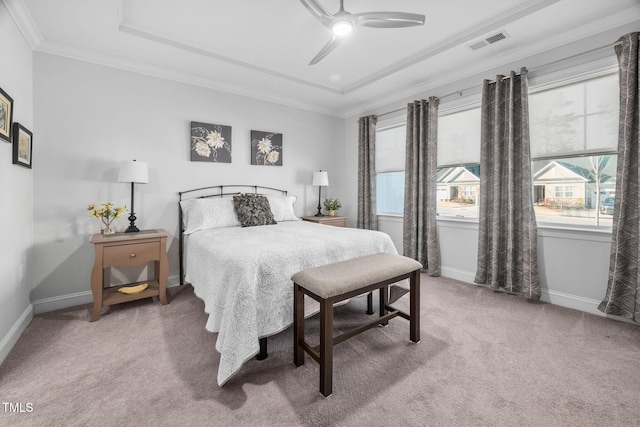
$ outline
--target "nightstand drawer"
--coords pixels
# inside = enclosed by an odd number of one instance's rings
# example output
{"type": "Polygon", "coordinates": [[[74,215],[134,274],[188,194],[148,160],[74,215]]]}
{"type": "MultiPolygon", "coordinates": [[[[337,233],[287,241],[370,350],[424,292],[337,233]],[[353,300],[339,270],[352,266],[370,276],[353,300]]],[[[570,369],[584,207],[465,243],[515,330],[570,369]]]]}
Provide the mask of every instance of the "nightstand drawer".
{"type": "Polygon", "coordinates": [[[108,246],[104,247],[103,258],[103,268],[114,266],[133,266],[152,261],[156,261],[160,259],[160,246],[159,242],[144,243],[108,246]]]}
{"type": "Polygon", "coordinates": [[[322,224],[335,226],[340,227],[346,227],[346,218],[342,217],[338,218],[332,218],[326,219],[321,222],[322,224]]]}
{"type": "Polygon", "coordinates": [[[306,216],[301,219],[311,222],[315,222],[321,224],[334,226],[339,227],[347,227],[347,217],[339,216],[324,216],[320,217],[312,216],[306,216]]]}

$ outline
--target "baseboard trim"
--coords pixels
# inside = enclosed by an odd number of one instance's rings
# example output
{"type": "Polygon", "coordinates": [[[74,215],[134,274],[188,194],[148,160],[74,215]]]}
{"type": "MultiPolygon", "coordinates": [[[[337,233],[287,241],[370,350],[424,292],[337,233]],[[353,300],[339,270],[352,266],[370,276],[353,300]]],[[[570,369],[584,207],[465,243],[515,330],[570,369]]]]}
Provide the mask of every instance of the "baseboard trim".
{"type": "Polygon", "coordinates": [[[93,297],[91,291],[85,291],[81,292],[42,299],[33,301],[34,313],[36,315],[49,312],[67,308],[80,305],[89,304],[93,302],[93,297]]]}
{"type": "Polygon", "coordinates": [[[0,364],[3,362],[22,334],[33,318],[34,312],[34,308],[32,304],[29,304],[22,314],[17,320],[4,338],[0,342],[0,364]]]}
{"type": "Polygon", "coordinates": [[[475,273],[470,272],[452,268],[441,266],[441,276],[453,279],[472,284],[476,284],[474,282],[475,277],[475,273]]]}
{"type": "MultiPolygon", "coordinates": [[[[93,296],[91,290],[86,291],[37,300],[33,301],[33,312],[35,315],[86,304],[91,304],[93,301],[93,296]]],[[[167,287],[170,288],[175,286],[179,286],[179,276],[170,276],[167,281],[167,287]]]]}
{"type": "MultiPolygon", "coordinates": [[[[605,317],[613,317],[611,316],[606,316],[600,311],[597,308],[600,303],[600,301],[561,292],[550,290],[546,288],[541,288],[541,301],[564,307],[605,317]]],[[[476,285],[474,282],[475,277],[475,273],[446,267],[441,267],[441,273],[443,277],[449,278],[476,285]]]]}
{"type": "Polygon", "coordinates": [[[605,317],[605,314],[598,310],[598,306],[601,301],[564,293],[543,288],[541,295],[541,301],[547,302],[553,304],[600,316],[605,317]]]}

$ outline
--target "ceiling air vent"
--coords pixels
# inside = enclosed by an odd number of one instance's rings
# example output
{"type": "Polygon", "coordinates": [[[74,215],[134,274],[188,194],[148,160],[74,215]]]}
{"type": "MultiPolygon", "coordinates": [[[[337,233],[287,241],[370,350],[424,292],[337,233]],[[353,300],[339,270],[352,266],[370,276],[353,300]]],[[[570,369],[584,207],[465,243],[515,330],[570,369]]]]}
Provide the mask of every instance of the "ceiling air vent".
{"type": "Polygon", "coordinates": [[[497,33],[486,37],[480,40],[471,43],[466,45],[469,50],[474,51],[509,37],[508,33],[505,31],[501,31],[497,33]]]}

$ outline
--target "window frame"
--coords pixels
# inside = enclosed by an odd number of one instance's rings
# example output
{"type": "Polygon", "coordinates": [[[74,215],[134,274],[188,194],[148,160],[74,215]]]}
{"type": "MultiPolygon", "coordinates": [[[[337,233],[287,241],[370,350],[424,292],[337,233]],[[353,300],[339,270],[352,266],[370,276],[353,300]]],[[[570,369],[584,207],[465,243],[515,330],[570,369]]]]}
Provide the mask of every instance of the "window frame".
{"type": "MultiPolygon", "coordinates": [[[[605,76],[618,74],[617,66],[608,64],[597,69],[581,73],[571,77],[554,77],[555,72],[529,79],[528,95],[535,94],[561,87],[596,79],[605,76]],[[536,80],[544,80],[546,81],[536,85],[536,80]]],[[[584,157],[604,155],[618,155],[617,150],[586,149],[579,151],[557,153],[552,156],[531,157],[532,174],[534,162],[544,160],[559,160],[569,158],[584,157]]],[[[536,219],[539,228],[570,230],[580,230],[600,232],[611,232],[611,226],[571,224],[541,221],[536,215],[536,219]]],[[[481,93],[468,94],[469,102],[463,102],[449,108],[441,109],[438,114],[439,117],[481,107],[481,93]]],[[[477,217],[461,217],[437,214],[437,220],[447,221],[479,223],[479,212],[477,217]]],[[[406,126],[406,117],[396,116],[375,131],[388,129],[392,127],[406,126]]],[[[476,163],[446,164],[438,164],[436,168],[464,167],[480,165],[480,160],[476,163]]],[[[376,212],[377,216],[402,217],[404,214],[384,213],[376,212]]],[[[396,172],[405,172],[401,171],[387,171],[381,173],[396,172]]],[[[534,184],[532,179],[531,185],[533,191],[534,184]]]]}
{"type": "MultiPolygon", "coordinates": [[[[584,73],[574,77],[557,79],[544,84],[530,86],[528,93],[529,95],[586,82],[607,76],[618,76],[618,71],[617,67],[606,67],[590,72],[584,73]]],[[[616,161],[618,153],[617,149],[606,150],[600,149],[585,149],[569,152],[566,151],[544,156],[531,157],[532,183],[535,198],[535,184],[533,178],[534,164],[538,161],[560,161],[564,159],[571,159],[583,157],[606,156],[616,156],[616,161]]],[[[608,225],[604,225],[568,223],[549,221],[544,221],[544,217],[536,215],[536,220],[538,227],[547,228],[577,229],[601,231],[605,232],[611,231],[612,227],[608,225]]],[[[564,197],[562,198],[573,198],[573,194],[569,197],[566,196],[566,192],[563,191],[564,197]]],[[[585,112],[583,116],[586,119],[590,114],[585,112]]],[[[583,132],[586,132],[586,123],[584,123],[585,129],[583,132]]]]}

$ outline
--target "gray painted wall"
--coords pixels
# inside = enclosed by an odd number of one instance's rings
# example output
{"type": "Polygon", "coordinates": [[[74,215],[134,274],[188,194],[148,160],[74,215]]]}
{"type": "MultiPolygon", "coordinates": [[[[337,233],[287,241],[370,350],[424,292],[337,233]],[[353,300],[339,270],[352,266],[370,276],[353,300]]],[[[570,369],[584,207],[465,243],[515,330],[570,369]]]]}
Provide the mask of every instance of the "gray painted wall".
{"type": "MultiPolygon", "coordinates": [[[[344,159],[335,152],[341,150],[344,133],[344,121],[337,118],[194,86],[36,52],[34,62],[35,120],[39,128],[37,154],[41,160],[35,170],[34,219],[34,302],[37,312],[81,301],[90,301],[90,274],[94,253],[89,241],[90,235],[99,231],[99,222],[87,215],[86,206],[90,202],[105,201],[130,205],[130,185],[116,182],[119,164],[124,160],[135,159],[148,162],[150,183],[136,186],[135,205],[139,228],[165,228],[172,236],[169,240],[170,284],[178,281],[178,221],[177,192],[192,188],[222,184],[256,184],[286,189],[298,198],[294,208],[298,216],[312,214],[317,204],[317,187],[311,187],[312,172],[319,169],[328,170],[332,184],[322,195],[330,194],[338,187],[344,159]],[[232,163],[190,162],[190,120],[232,126],[232,163]],[[283,167],[256,166],[250,164],[250,130],[283,132],[283,167]]],[[[129,224],[124,218],[115,228],[122,230],[129,224]]]]}
{"type": "MultiPolygon", "coordinates": [[[[0,139],[0,197],[2,204],[0,211],[0,240],[2,244],[0,251],[0,336],[0,361],[2,361],[31,318],[30,301],[30,292],[33,285],[31,271],[33,266],[31,253],[33,244],[33,170],[12,164],[12,145],[0,139]]],[[[0,87],[14,99],[14,121],[22,124],[34,133],[35,165],[39,162],[37,149],[38,139],[37,130],[33,126],[32,50],[9,15],[3,3],[0,2],[0,39],[2,43],[4,60],[0,69],[0,87]]]]}

